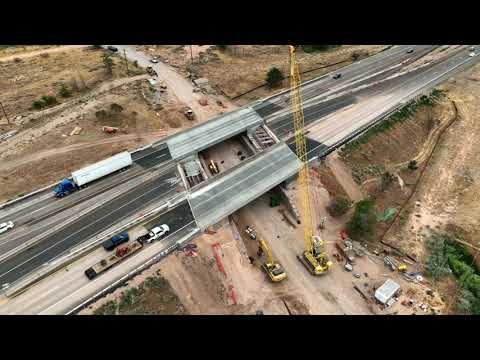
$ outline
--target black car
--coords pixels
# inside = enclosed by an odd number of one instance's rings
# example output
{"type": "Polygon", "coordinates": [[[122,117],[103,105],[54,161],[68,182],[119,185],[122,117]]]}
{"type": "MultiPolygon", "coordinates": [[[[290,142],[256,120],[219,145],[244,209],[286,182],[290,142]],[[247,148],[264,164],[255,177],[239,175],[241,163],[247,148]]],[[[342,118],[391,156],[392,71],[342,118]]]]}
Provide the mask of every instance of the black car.
{"type": "Polygon", "coordinates": [[[407,52],[408,54],[413,53],[414,50],[413,49],[409,49],[407,52]]]}
{"type": "Polygon", "coordinates": [[[334,79],[338,79],[342,76],[341,73],[338,73],[334,75],[333,78],[334,79]]]}
{"type": "Polygon", "coordinates": [[[108,46],[107,49],[113,52],[117,52],[118,50],[119,49],[113,46],[108,46]]]}

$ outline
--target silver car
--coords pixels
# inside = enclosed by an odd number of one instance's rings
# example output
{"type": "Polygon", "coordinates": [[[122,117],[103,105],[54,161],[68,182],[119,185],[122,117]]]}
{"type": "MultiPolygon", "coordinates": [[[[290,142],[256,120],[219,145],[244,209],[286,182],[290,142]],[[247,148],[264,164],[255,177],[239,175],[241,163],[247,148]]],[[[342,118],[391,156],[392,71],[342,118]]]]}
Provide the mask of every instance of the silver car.
{"type": "Polygon", "coordinates": [[[14,227],[14,223],[11,221],[7,221],[9,222],[1,223],[0,224],[0,234],[5,232],[14,227]]]}

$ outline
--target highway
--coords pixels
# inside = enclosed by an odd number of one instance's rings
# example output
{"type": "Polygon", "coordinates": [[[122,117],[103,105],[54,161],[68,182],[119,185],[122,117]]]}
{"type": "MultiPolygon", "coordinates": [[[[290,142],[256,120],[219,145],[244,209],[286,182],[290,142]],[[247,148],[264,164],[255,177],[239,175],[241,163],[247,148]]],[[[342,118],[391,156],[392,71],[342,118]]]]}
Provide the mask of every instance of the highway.
{"type": "MultiPolygon", "coordinates": [[[[339,80],[332,79],[330,75],[308,82],[302,87],[310,150],[326,150],[361,127],[375,120],[375,116],[399,103],[410,92],[421,87],[464,62],[466,66],[476,62],[478,57],[466,59],[466,49],[453,54],[440,63],[425,67],[402,76],[386,80],[406,66],[435,50],[437,46],[398,46],[372,57],[360,61],[336,71],[343,73],[339,80]],[[362,89],[349,94],[348,92],[362,86],[384,80],[379,86],[362,89]],[[413,48],[415,53],[407,54],[408,48],[413,48]]],[[[166,180],[175,176],[174,170],[169,174],[138,185],[126,192],[118,195],[109,201],[84,215],[73,219],[69,224],[47,235],[34,246],[0,263],[0,284],[11,283],[57,257],[72,247],[111,227],[121,219],[140,211],[147,205],[163,199],[168,192],[175,191],[175,186],[166,180]]],[[[292,130],[291,117],[288,99],[290,92],[286,91],[253,104],[253,108],[281,139],[288,139],[292,130]]],[[[163,163],[170,163],[171,155],[168,147],[160,145],[140,151],[133,156],[137,166],[149,171],[163,163]]],[[[1,219],[9,217],[15,220],[17,215],[27,216],[34,211],[45,206],[42,200],[24,209],[19,208],[18,213],[10,212],[6,215],[0,214],[1,219]]],[[[81,201],[82,191],[58,201],[57,204],[81,201]]],[[[188,223],[190,219],[186,216],[178,221],[178,226],[188,223]]],[[[103,180],[91,186],[92,193],[96,187],[105,186],[103,180]]],[[[49,211],[56,211],[60,208],[52,207],[49,211]]]]}
{"type": "Polygon", "coordinates": [[[163,198],[169,193],[175,193],[176,184],[168,180],[176,177],[175,171],[173,170],[153,180],[145,183],[124,194],[119,196],[54,232],[46,236],[36,245],[31,247],[0,263],[0,284],[11,283],[46,263],[56,258],[69,249],[92,237],[117,223],[122,219],[137,212],[148,205],[163,198]]]}

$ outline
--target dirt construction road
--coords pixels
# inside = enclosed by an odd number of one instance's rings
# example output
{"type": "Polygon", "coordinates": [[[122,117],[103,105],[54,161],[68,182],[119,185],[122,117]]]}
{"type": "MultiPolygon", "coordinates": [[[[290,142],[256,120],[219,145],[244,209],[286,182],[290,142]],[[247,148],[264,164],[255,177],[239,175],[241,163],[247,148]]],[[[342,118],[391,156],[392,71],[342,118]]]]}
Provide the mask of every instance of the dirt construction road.
{"type": "MultiPolygon", "coordinates": [[[[135,46],[125,45],[115,45],[119,50],[120,55],[123,55],[124,49],[127,58],[131,61],[137,61],[140,66],[145,67],[150,66],[158,73],[159,79],[163,80],[167,86],[169,90],[173,92],[178,101],[189,106],[200,120],[205,120],[218,114],[218,109],[213,109],[209,106],[201,106],[198,101],[206,97],[193,92],[193,86],[192,82],[186,79],[171,67],[160,62],[155,64],[150,62],[150,56],[139,51],[135,50],[135,46]]],[[[236,107],[231,104],[225,97],[218,97],[227,107],[224,111],[232,110],[236,107]]],[[[215,104],[215,99],[211,98],[208,102],[210,104],[215,104]]]]}

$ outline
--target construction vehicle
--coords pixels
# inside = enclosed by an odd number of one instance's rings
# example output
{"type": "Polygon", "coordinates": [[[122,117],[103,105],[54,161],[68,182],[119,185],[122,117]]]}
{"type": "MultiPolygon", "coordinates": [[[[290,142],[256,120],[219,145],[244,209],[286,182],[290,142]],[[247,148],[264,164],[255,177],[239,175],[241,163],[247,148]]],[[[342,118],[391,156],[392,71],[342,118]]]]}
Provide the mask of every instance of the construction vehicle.
{"type": "Polygon", "coordinates": [[[91,280],[98,276],[100,274],[106,271],[129,256],[136,252],[142,248],[142,243],[135,241],[131,243],[117,249],[114,255],[111,255],[103,259],[99,262],[86,270],[85,271],[85,275],[91,280]]]}
{"type": "Polygon", "coordinates": [[[218,174],[220,172],[218,166],[218,164],[212,160],[209,161],[208,167],[211,173],[214,174],[218,174]]]}
{"type": "Polygon", "coordinates": [[[265,254],[266,261],[262,264],[262,268],[267,274],[272,282],[279,282],[287,278],[286,272],[279,262],[275,261],[272,255],[271,250],[268,245],[264,239],[260,238],[259,243],[259,248],[258,255],[260,256],[263,254],[265,254]]]}
{"type": "Polygon", "coordinates": [[[384,264],[388,267],[389,267],[391,271],[395,271],[396,270],[400,272],[406,272],[407,268],[406,264],[400,262],[390,256],[385,256],[384,259],[384,264]]]}
{"type": "Polygon", "coordinates": [[[250,226],[246,226],[245,232],[247,233],[252,240],[256,240],[257,237],[255,232],[250,226]]]}
{"type": "Polygon", "coordinates": [[[158,75],[156,71],[150,66],[149,65],[146,69],[147,73],[152,76],[157,77],[158,75]]]}
{"type": "Polygon", "coordinates": [[[304,252],[296,257],[306,266],[311,274],[316,275],[325,274],[333,264],[329,259],[323,248],[324,242],[320,236],[314,235],[314,230],[311,201],[310,196],[309,174],[306,139],[303,132],[304,128],[304,118],[300,87],[301,83],[299,69],[296,58],[296,48],[291,45],[290,52],[291,98],[295,132],[296,155],[300,158],[301,164],[299,175],[299,184],[301,203],[300,210],[304,231],[304,238],[307,246],[304,252]]]}
{"type": "Polygon", "coordinates": [[[185,115],[187,119],[192,120],[194,120],[194,114],[192,110],[188,108],[187,108],[184,113],[184,115],[185,115]]]}

